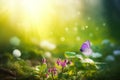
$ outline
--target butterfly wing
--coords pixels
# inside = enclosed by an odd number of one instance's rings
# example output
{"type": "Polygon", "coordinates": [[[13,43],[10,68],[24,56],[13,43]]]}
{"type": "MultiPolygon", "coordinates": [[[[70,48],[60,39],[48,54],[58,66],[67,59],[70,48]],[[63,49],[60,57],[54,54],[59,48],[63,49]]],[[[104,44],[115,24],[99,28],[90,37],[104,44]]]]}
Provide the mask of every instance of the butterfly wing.
{"type": "Polygon", "coordinates": [[[90,43],[91,42],[87,41],[83,43],[80,49],[81,52],[85,51],[85,50],[90,48],[90,43]]]}
{"type": "Polygon", "coordinates": [[[83,54],[87,56],[91,54],[92,53],[92,49],[90,47],[90,43],[91,42],[87,41],[83,43],[80,49],[80,50],[83,54]]]}
{"type": "Polygon", "coordinates": [[[88,39],[85,43],[87,44],[88,48],[90,48],[90,41],[88,39]]]}

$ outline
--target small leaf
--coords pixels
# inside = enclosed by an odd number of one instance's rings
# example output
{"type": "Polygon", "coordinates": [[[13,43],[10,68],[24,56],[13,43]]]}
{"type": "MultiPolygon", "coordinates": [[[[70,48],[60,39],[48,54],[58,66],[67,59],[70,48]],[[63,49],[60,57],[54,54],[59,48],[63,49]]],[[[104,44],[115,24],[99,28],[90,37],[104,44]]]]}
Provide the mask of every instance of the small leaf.
{"type": "Polygon", "coordinates": [[[83,60],[83,56],[79,54],[75,55],[77,59],[78,58],[81,60],[83,60]]]}
{"type": "Polygon", "coordinates": [[[35,72],[37,73],[41,72],[40,71],[41,66],[39,65],[35,67],[35,72]]]}
{"type": "Polygon", "coordinates": [[[43,64],[40,68],[40,72],[45,72],[45,71],[47,68],[47,64],[43,64]]]}
{"type": "Polygon", "coordinates": [[[35,69],[40,69],[42,67],[39,65],[35,67],[37,68],[35,69]]]}
{"type": "Polygon", "coordinates": [[[76,53],[74,52],[65,52],[65,57],[68,58],[75,58],[76,53]]]}
{"type": "Polygon", "coordinates": [[[75,61],[75,65],[77,68],[78,69],[82,69],[82,63],[79,61],[75,61]]]}

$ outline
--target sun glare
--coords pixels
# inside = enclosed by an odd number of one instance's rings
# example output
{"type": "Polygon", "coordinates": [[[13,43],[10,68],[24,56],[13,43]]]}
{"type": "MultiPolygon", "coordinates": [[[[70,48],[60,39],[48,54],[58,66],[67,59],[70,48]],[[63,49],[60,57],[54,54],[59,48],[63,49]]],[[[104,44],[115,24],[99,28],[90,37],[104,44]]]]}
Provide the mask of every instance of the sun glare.
{"type": "MultiPolygon", "coordinates": [[[[3,15],[6,12],[8,17],[7,18],[11,26],[20,32],[20,31],[25,32],[27,33],[26,36],[30,36],[32,34],[36,35],[36,36],[41,38],[44,37],[48,36],[48,31],[49,33],[49,35],[52,31],[50,30],[55,27],[55,28],[59,26],[60,28],[62,25],[63,29],[69,20],[73,21],[78,18],[79,15],[76,14],[79,13],[79,7],[77,6],[80,6],[80,0],[48,0],[1,0],[0,3],[1,6],[0,15],[3,11],[3,15]],[[61,22],[63,23],[60,23],[61,22]]],[[[25,35],[24,33],[22,34],[25,35]]]]}
{"type": "Polygon", "coordinates": [[[45,36],[44,33],[45,30],[47,33],[48,29],[49,25],[50,27],[50,22],[51,24],[53,20],[53,16],[55,12],[54,8],[55,9],[53,2],[55,0],[49,1],[51,0],[1,0],[0,2],[1,8],[0,13],[7,13],[9,22],[13,27],[16,26],[18,30],[20,30],[31,33],[36,33],[37,35],[41,35],[39,34],[43,33],[42,36],[45,36]],[[6,12],[3,12],[4,11],[6,12]]]}
{"type": "Polygon", "coordinates": [[[45,17],[49,17],[48,14],[45,14],[49,12],[48,11],[51,7],[51,2],[47,0],[48,1],[44,0],[22,0],[20,1],[21,5],[19,6],[23,7],[21,9],[23,13],[24,17],[24,20],[29,21],[30,21],[30,23],[37,26],[38,23],[42,24],[45,18],[45,17]]]}
{"type": "Polygon", "coordinates": [[[49,17],[48,14],[49,14],[51,9],[53,9],[52,5],[52,1],[46,0],[8,0],[6,1],[2,0],[1,2],[3,3],[0,3],[5,5],[1,6],[5,9],[6,9],[6,10],[10,15],[9,14],[10,18],[10,19],[14,19],[15,22],[15,19],[18,19],[24,22],[24,21],[28,21],[33,23],[37,23],[39,20],[39,22],[43,21],[45,17],[49,17]]]}
{"type": "MultiPolygon", "coordinates": [[[[22,16],[24,16],[21,21],[22,21],[22,24],[20,24],[21,27],[21,25],[25,28],[26,26],[26,30],[27,30],[31,29],[33,33],[34,32],[37,32],[37,34],[41,34],[42,31],[47,31],[48,28],[46,27],[48,27],[50,22],[52,22],[50,20],[51,18],[49,10],[50,10],[54,7],[51,6],[51,2],[48,0],[22,0],[20,1],[21,5],[20,4],[21,8],[22,12],[21,10],[22,14],[22,16]]],[[[43,32],[43,36],[46,36],[44,34],[43,32]]]]}

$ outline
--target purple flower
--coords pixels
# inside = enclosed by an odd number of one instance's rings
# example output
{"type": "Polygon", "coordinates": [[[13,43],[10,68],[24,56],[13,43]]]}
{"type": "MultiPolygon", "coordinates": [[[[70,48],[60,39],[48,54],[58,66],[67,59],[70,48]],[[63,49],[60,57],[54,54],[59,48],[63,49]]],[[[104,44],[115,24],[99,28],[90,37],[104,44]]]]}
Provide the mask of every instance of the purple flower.
{"type": "Polygon", "coordinates": [[[53,74],[56,75],[57,74],[57,70],[54,66],[52,69],[53,74]]]}
{"type": "Polygon", "coordinates": [[[61,60],[59,58],[57,61],[58,66],[59,65],[61,65],[61,60]]]}
{"type": "Polygon", "coordinates": [[[58,70],[54,67],[53,66],[52,71],[56,71],[58,70]]]}
{"type": "Polygon", "coordinates": [[[52,68],[49,68],[48,71],[50,74],[52,72],[52,68]]]}
{"type": "Polygon", "coordinates": [[[61,59],[58,59],[57,62],[58,65],[64,67],[70,62],[66,59],[63,61],[61,59]]]}
{"type": "Polygon", "coordinates": [[[89,41],[87,39],[87,41],[83,43],[80,49],[80,50],[83,54],[87,56],[91,55],[92,51],[91,47],[89,46],[91,46],[89,41]]]}
{"type": "Polygon", "coordinates": [[[49,68],[48,71],[50,73],[54,75],[55,75],[57,74],[57,70],[54,66],[53,68],[49,68]]]}
{"type": "Polygon", "coordinates": [[[61,62],[61,66],[64,67],[68,64],[65,62],[61,62]]]}

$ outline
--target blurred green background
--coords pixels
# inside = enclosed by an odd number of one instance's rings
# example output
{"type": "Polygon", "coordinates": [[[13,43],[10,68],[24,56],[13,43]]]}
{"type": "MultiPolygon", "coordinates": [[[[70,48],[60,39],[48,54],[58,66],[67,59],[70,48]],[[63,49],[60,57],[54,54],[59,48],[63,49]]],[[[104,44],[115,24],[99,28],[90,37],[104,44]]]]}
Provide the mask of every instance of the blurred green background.
{"type": "MultiPolygon", "coordinates": [[[[102,61],[106,61],[110,62],[115,63],[114,65],[118,64],[120,56],[120,31],[119,33],[120,27],[120,0],[67,0],[51,0],[53,1],[47,0],[0,0],[0,59],[2,62],[3,55],[7,53],[8,55],[8,53],[12,54],[13,49],[19,49],[21,52],[21,58],[26,59],[39,59],[40,54],[41,55],[49,58],[52,57],[59,57],[63,58],[65,56],[63,55],[65,51],[73,51],[79,53],[80,53],[79,49],[82,43],[87,40],[90,40],[92,47],[94,53],[98,53],[102,55],[103,56],[94,60],[102,61]]],[[[116,74],[118,69],[116,67],[116,74]]]]}

